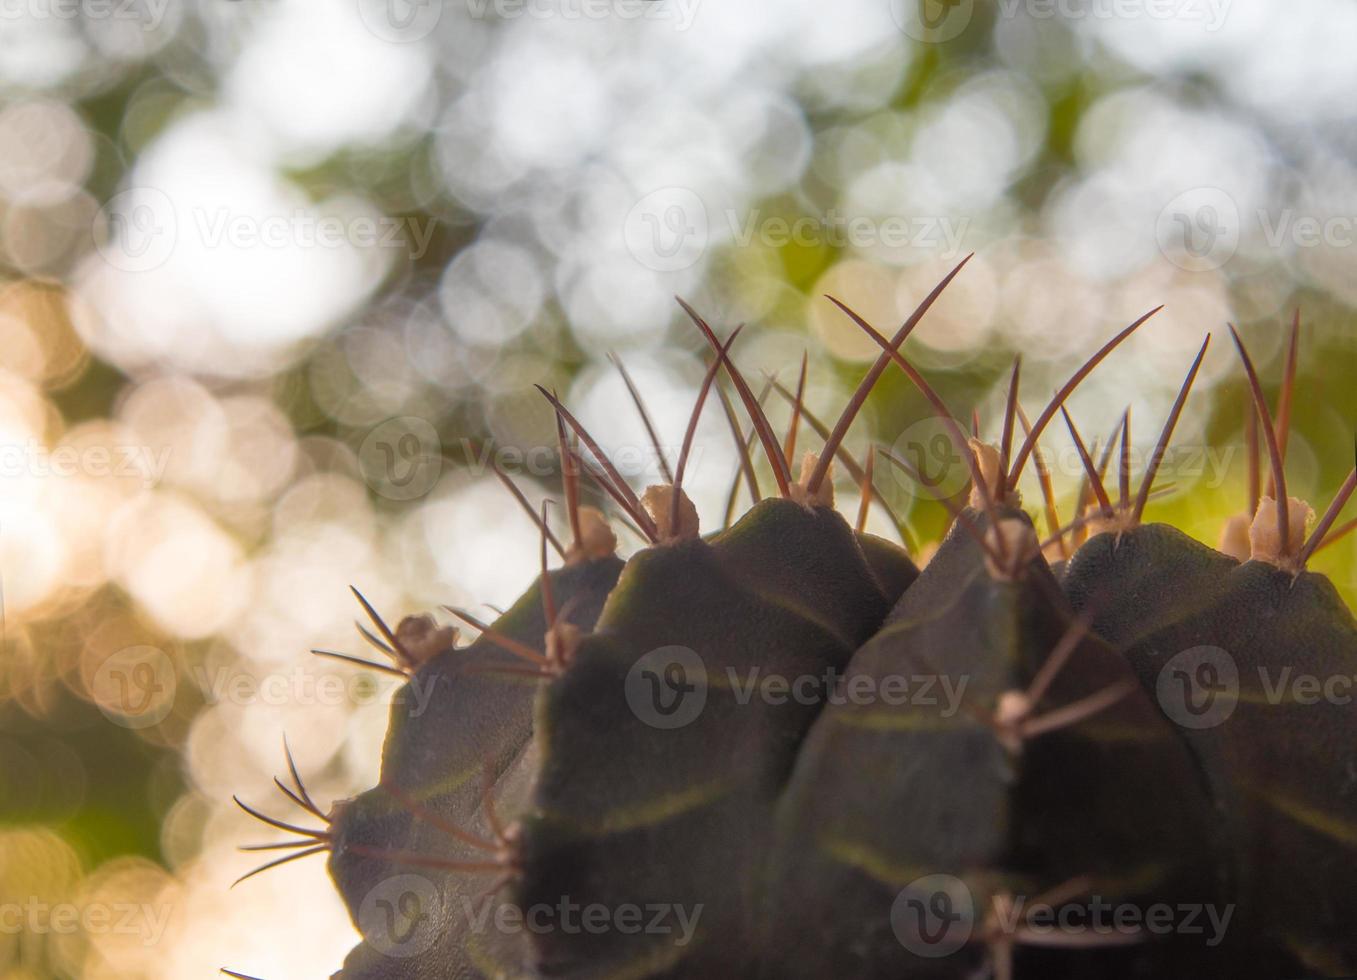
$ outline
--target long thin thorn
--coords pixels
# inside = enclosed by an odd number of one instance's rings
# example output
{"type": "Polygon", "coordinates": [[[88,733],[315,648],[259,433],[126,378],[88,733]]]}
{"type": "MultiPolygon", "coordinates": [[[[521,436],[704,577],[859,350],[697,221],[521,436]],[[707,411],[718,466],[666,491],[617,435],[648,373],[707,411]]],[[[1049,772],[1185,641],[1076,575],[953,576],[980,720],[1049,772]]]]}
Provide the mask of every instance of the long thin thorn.
{"type": "Polygon", "coordinates": [[[402,678],[407,678],[411,675],[405,670],[385,664],[334,651],[319,649],[310,649],[310,653],[316,656],[348,662],[362,667],[402,678]]]}
{"type": "Polygon", "coordinates": [[[651,544],[657,543],[657,536],[647,515],[640,513],[640,505],[629,500],[605,475],[598,472],[579,457],[576,446],[567,450],[572,455],[577,472],[584,472],[602,493],[614,501],[623,513],[623,523],[641,539],[651,544]]]}
{"type": "Polygon", "coordinates": [[[865,532],[870,506],[875,495],[873,479],[876,453],[875,447],[870,447],[866,457],[866,461],[862,476],[859,482],[860,492],[859,509],[855,526],[856,532],[860,535],[865,532]]]}
{"type": "Polygon", "coordinates": [[[499,818],[493,794],[494,788],[494,773],[488,762],[484,768],[481,790],[481,800],[482,810],[496,839],[502,846],[508,839],[507,830],[499,818]]]}
{"type": "Polygon", "coordinates": [[[1260,417],[1263,436],[1268,449],[1271,465],[1277,516],[1277,526],[1280,543],[1280,555],[1289,554],[1289,501],[1286,488],[1284,467],[1272,418],[1260,383],[1251,359],[1233,324],[1227,324],[1236,347],[1243,363],[1256,409],[1260,417]]]}
{"type": "Polygon", "coordinates": [[[1091,516],[1080,516],[1051,532],[1048,537],[1040,542],[1040,547],[1043,551],[1051,545],[1062,541],[1066,535],[1075,535],[1095,518],[1091,516]]]}
{"type": "Polygon", "coordinates": [[[300,808],[328,824],[328,819],[314,804],[307,801],[279,778],[275,776],[273,780],[275,785],[286,798],[300,808]]]}
{"type": "Polygon", "coordinates": [[[219,972],[230,977],[236,978],[236,980],[259,980],[261,979],[224,968],[220,968],[219,972]]]}
{"type": "Polygon", "coordinates": [[[516,876],[513,871],[507,871],[493,880],[489,886],[478,893],[475,898],[476,903],[483,902],[513,881],[516,876]]]}
{"type": "Polygon", "coordinates": [[[557,397],[540,385],[536,385],[539,391],[552,403],[566,423],[572,429],[602,468],[619,493],[631,504],[642,527],[653,536],[655,531],[653,524],[640,506],[639,500],[603,450],[577,419],[568,410],[557,397]]]}
{"type": "Polygon", "coordinates": [[[1058,391],[1033,425],[1032,434],[1024,441],[1007,479],[1007,485],[1015,486],[1035,442],[1041,435],[1060,407],[1089,373],[1121,343],[1163,308],[1162,305],[1151,310],[1136,320],[1109,341],[1077,370],[1058,391]]]}
{"type": "MultiPolygon", "coordinates": [[[[1283,463],[1285,463],[1290,430],[1294,387],[1298,364],[1299,350],[1300,311],[1298,306],[1294,312],[1289,337],[1288,350],[1281,389],[1279,396],[1277,420],[1277,434],[1279,450],[1283,463]]],[[[1275,492],[1275,488],[1271,488],[1270,492],[1275,492]]]]}
{"type": "MultiPolygon", "coordinates": [[[[733,519],[739,489],[740,473],[744,475],[753,504],[761,501],[761,495],[751,456],[752,446],[757,434],[752,424],[747,437],[742,431],[729,398],[722,387],[717,384],[716,389],[736,446],[739,459],[739,468],[729,494],[724,518],[723,527],[729,527],[733,519]]],[[[765,383],[758,400],[761,407],[764,403],[773,383],[770,378],[765,383]]]]}
{"type": "Polygon", "coordinates": [[[1310,556],[1336,543],[1357,529],[1357,518],[1346,522],[1328,534],[1310,553],[1310,556]]]}
{"type": "Polygon", "coordinates": [[[995,942],[994,947],[990,952],[993,980],[1013,980],[1013,954],[1012,941],[995,942]]]}
{"type": "Polygon", "coordinates": [[[478,665],[462,668],[461,673],[470,675],[487,674],[514,677],[524,677],[536,680],[550,680],[558,675],[546,669],[522,668],[510,666],[486,665],[478,665]]]}
{"type": "MultiPolygon", "coordinates": [[[[883,351],[867,372],[847,404],[826,440],[825,448],[808,483],[808,490],[812,495],[817,491],[827,474],[836,449],[841,444],[853,422],[861,410],[875,385],[891,362],[890,353],[883,351]]],[[[930,292],[891,338],[888,350],[895,351],[899,348],[945,289],[975,254],[971,253],[961,260],[930,292]]]]}
{"type": "Polygon", "coordinates": [[[791,477],[787,461],[782,457],[781,448],[766,416],[762,410],[743,376],[726,354],[710,325],[686,302],[679,297],[680,305],[697,326],[718,356],[718,360],[723,364],[755,427],[778,484],[780,494],[784,497],[790,497],[791,477]]]}
{"type": "Polygon", "coordinates": [[[704,406],[715,379],[722,366],[722,361],[742,329],[738,326],[718,349],[718,355],[706,371],[686,429],[673,479],[673,491],[670,502],[670,527],[677,529],[679,522],[679,515],[682,484],[693,443],[704,406]]]}
{"type": "Polygon", "coordinates": [[[1006,485],[1016,413],[1021,364],[1021,354],[1015,357],[1008,391],[1003,424],[1000,452],[1000,464],[996,491],[1000,499],[1004,499],[1007,490],[1011,488],[1006,485]]]}
{"type": "Polygon", "coordinates": [[[665,482],[672,484],[674,479],[651,417],[633,380],[619,356],[610,352],[609,357],[621,376],[640,417],[649,439],[665,482]]]}
{"type": "Polygon", "coordinates": [[[543,530],[539,557],[541,586],[545,621],[548,628],[555,624],[557,616],[557,609],[548,564],[547,548],[548,520],[547,509],[549,502],[544,500],[542,504],[541,519],[543,530]]]}
{"type": "Polygon", "coordinates": [[[1143,514],[1154,481],[1166,452],[1174,430],[1203,360],[1212,336],[1208,333],[1180,389],[1160,435],[1159,440],[1149,460],[1135,504],[1131,519],[1132,524],[1138,524],[1143,514]]]}
{"type": "Polygon", "coordinates": [[[445,610],[478,630],[485,639],[509,653],[535,665],[546,666],[549,662],[547,657],[523,643],[497,631],[464,611],[448,606],[443,606],[445,610]]]}
{"type": "MultiPolygon", "coordinates": [[[[996,503],[984,479],[964,432],[946,405],[934,389],[899,351],[890,347],[890,343],[858,314],[831,297],[831,301],[838,306],[865,332],[871,337],[904,372],[930,403],[968,465],[975,488],[979,491],[988,517],[992,525],[997,525],[998,517],[996,503]]],[[[1003,536],[997,536],[1001,555],[1003,552],[1003,536]]]]}
{"type": "MultiPolygon", "coordinates": [[[[1082,514],[1080,516],[1059,528],[1046,539],[1039,543],[1042,550],[1056,543],[1068,534],[1073,534],[1084,529],[1086,525],[1090,524],[1101,516],[1097,514],[1082,514]]],[[[1167,495],[1175,488],[1175,484],[1170,483],[1153,491],[1150,496],[1151,500],[1167,495]]]]}
{"type": "Polygon", "coordinates": [[[1044,926],[1039,928],[1021,927],[1012,932],[1014,942],[1027,946],[1070,949],[1093,949],[1122,947],[1147,942],[1147,934],[1137,926],[1126,932],[1094,932],[1061,931],[1053,932],[1044,926]]]}
{"type": "Polygon", "coordinates": [[[1049,906],[1057,908],[1076,898],[1091,891],[1094,883],[1092,878],[1086,875],[1082,875],[1071,879],[1042,893],[1033,900],[1032,906],[1049,906]]]}
{"type": "Polygon", "coordinates": [[[505,869],[503,862],[495,861],[458,861],[445,859],[407,850],[395,850],[359,844],[351,844],[347,849],[360,856],[368,857],[402,865],[463,873],[503,873],[505,869]]]}
{"type": "Polygon", "coordinates": [[[381,616],[356,587],[350,586],[352,592],[367,614],[401,662],[408,667],[414,667],[417,662],[403,646],[381,616]]]}
{"type": "Polygon", "coordinates": [[[562,476],[562,487],[565,498],[568,520],[571,528],[573,547],[578,553],[582,548],[582,530],[579,506],[579,483],[580,465],[575,452],[571,437],[567,432],[562,413],[558,410],[555,414],[558,448],[561,460],[562,476]]]}
{"type": "Polygon", "coordinates": [[[1079,723],[1113,706],[1138,689],[1138,684],[1130,679],[1113,684],[1089,696],[1031,719],[1021,726],[1023,738],[1030,738],[1079,723]]]}
{"type": "Polygon", "coordinates": [[[552,532],[543,526],[539,516],[523,493],[492,459],[489,464],[492,471],[528,516],[546,536],[551,545],[560,557],[564,558],[566,553],[560,542],[552,532]]]}
{"type": "Polygon", "coordinates": [[[1118,480],[1118,509],[1124,512],[1130,505],[1130,461],[1131,439],[1129,425],[1130,409],[1128,405],[1123,414],[1121,448],[1119,453],[1118,480]]]}
{"type": "MultiPolygon", "coordinates": [[[[850,478],[861,488],[865,477],[865,468],[841,442],[836,451],[836,458],[842,463],[850,478]]],[[[829,429],[811,410],[803,405],[801,413],[804,421],[823,441],[829,437],[829,429]]],[[[884,498],[877,494],[876,498],[892,522],[899,528],[904,526],[884,498]]],[[[773,380],[774,389],[781,397],[790,402],[794,396],[787,388],[773,380]]]]}
{"type": "MultiPolygon", "coordinates": [[[[1051,473],[1038,444],[1034,444],[1033,458],[1043,499],[1048,532],[1054,534],[1061,525],[1051,473]]],[[[1030,420],[1019,404],[1016,409],[1025,433],[1030,433],[1031,428],[1030,420]]],[[[1063,534],[1057,538],[1062,557],[1067,559],[1071,556],[1063,534]]]]}
{"type": "Polygon", "coordinates": [[[330,835],[327,831],[309,829],[278,820],[250,807],[236,796],[231,797],[243,811],[270,826],[283,831],[318,840],[328,840],[330,835]]]}
{"type": "MultiPolygon", "coordinates": [[[[1323,545],[1332,542],[1324,540],[1328,531],[1349,499],[1357,488],[1357,466],[1351,472],[1329,506],[1302,549],[1299,556],[1299,567],[1303,568],[1311,555],[1323,545]]],[[[1334,536],[1334,540],[1351,530],[1351,523],[1334,536]]]]}
{"type": "Polygon", "coordinates": [[[286,735],[283,735],[283,745],[286,759],[294,785],[304,802],[304,808],[328,822],[328,818],[322,813],[307,790],[301,777],[288,741],[286,735]]]}
{"type": "Polygon", "coordinates": [[[398,665],[405,665],[399,654],[384,641],[375,635],[356,618],[353,623],[365,642],[388,657],[398,665]]]}
{"type": "Polygon", "coordinates": [[[294,850],[300,848],[308,848],[318,846],[314,839],[301,840],[277,843],[239,846],[237,850],[242,852],[253,853],[283,850],[294,850]]]}
{"type": "Polygon", "coordinates": [[[578,444],[571,448],[579,472],[588,477],[599,494],[611,500],[621,511],[624,524],[640,538],[653,543],[654,537],[640,527],[637,523],[633,507],[604,474],[585,462],[578,455],[578,444]]]}
{"type": "Polygon", "coordinates": [[[1125,437],[1124,428],[1126,417],[1124,412],[1111,432],[1107,443],[1098,461],[1098,474],[1106,486],[1106,476],[1111,458],[1121,438],[1125,437]]]}
{"type": "MultiPolygon", "coordinates": [[[[1091,486],[1088,467],[1085,467],[1085,471],[1079,485],[1074,507],[1074,514],[1078,516],[1083,514],[1088,506],[1091,492],[1091,486]]],[[[1097,437],[1089,448],[1089,452],[1094,453],[1098,452],[1097,437]]],[[[1075,541],[1076,548],[1080,542],[1076,534],[1075,541]]]]}
{"type": "Polygon", "coordinates": [[[382,780],[381,788],[416,819],[469,846],[483,851],[496,852],[499,846],[493,842],[467,831],[444,819],[438,814],[406,793],[389,780],[382,780]]]}
{"type": "Polygon", "coordinates": [[[235,880],[230,887],[233,888],[250,879],[269,870],[329,850],[329,844],[323,844],[285,856],[269,862],[255,869],[235,880]]]}
{"type": "Polygon", "coordinates": [[[1026,693],[1031,704],[1036,705],[1041,701],[1049,687],[1091,628],[1092,616],[1086,612],[1072,621],[1051,653],[1038,671],[1029,686],[1026,693]]]}
{"type": "MultiPolygon", "coordinates": [[[[1098,459],[1096,473],[1099,481],[1104,481],[1111,456],[1117,445],[1120,428],[1120,420],[1112,430],[1106,445],[1098,459]]],[[[1075,510],[1076,515],[1082,515],[1088,504],[1088,496],[1090,489],[1090,481],[1087,474],[1081,482],[1075,510]]],[[[1089,453],[1098,454],[1098,443],[1096,436],[1089,448],[1089,453]]],[[[1083,531],[1085,525],[1092,522],[1082,520],[1074,522],[1077,529],[1083,531]]],[[[1104,509],[1103,514],[1111,517],[1111,509],[1104,509]]]]}
{"type": "Polygon", "coordinates": [[[795,452],[804,399],[808,367],[808,354],[803,352],[795,398],[792,404],[792,413],[784,443],[784,456],[792,465],[796,460],[795,452]]]}
{"type": "Polygon", "coordinates": [[[1245,428],[1245,441],[1248,460],[1247,481],[1247,493],[1248,513],[1251,519],[1256,514],[1261,494],[1261,480],[1260,476],[1258,418],[1256,409],[1252,401],[1248,401],[1245,428]]]}
{"type": "Polygon", "coordinates": [[[954,523],[962,527],[964,531],[972,537],[983,551],[998,565],[1004,564],[1006,556],[999,552],[989,543],[976,525],[961,508],[950,499],[934,492],[930,484],[924,481],[921,474],[910,464],[887,449],[878,447],[878,451],[890,462],[894,464],[922,486],[940,503],[947,509],[954,523]]]}
{"type": "MultiPolygon", "coordinates": [[[[1073,421],[1063,404],[1060,409],[1086,472],[1089,484],[1096,497],[1105,515],[1110,516],[1114,511],[1099,471],[1095,466],[1073,421]]],[[[1081,502],[1080,510],[1084,509],[1081,502]]]]}

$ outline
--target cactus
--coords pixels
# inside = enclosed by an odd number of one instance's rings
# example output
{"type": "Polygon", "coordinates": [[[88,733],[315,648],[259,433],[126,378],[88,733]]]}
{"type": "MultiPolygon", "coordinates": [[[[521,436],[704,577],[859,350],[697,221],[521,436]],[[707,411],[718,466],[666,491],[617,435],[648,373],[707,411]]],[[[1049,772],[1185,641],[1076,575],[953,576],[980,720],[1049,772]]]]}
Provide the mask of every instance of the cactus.
{"type": "Polygon", "coordinates": [[[964,260],[889,339],[842,307],[883,349],[834,426],[825,426],[803,406],[806,365],[794,392],[773,379],[758,396],[728,357],[731,344],[684,305],[714,352],[670,482],[636,494],[554,393],[571,547],[563,547],[541,511],[540,579],[492,624],[450,610],[481,633],[468,647],[429,617],[409,617],[392,630],[360,596],[376,628],[365,635],[409,681],[393,702],[380,785],[325,812],[308,795],[290,753],[285,797],[322,826],[304,826],[240,805],[296,839],[261,846],[288,852],[274,864],[328,851],[330,871],[364,939],[335,976],[347,980],[531,977],[1064,977],[1327,976],[1357,972],[1357,707],[1280,688],[1291,674],[1320,679],[1357,673],[1357,623],[1327,579],[1304,568],[1357,486],[1356,468],[1309,534],[1307,505],[1287,495],[1284,467],[1298,323],[1275,421],[1245,347],[1234,335],[1272,470],[1266,495],[1255,475],[1248,510],[1226,530],[1226,554],[1143,518],[1158,469],[1208,346],[1202,343],[1136,492],[1130,486],[1130,417],[1120,426],[1116,500],[1105,483],[1114,444],[1088,450],[1063,401],[1150,313],[1111,338],[1030,422],[1019,404],[1020,363],[1015,362],[998,446],[970,437],[900,349],[964,260]],[[877,456],[910,473],[909,462],[876,448],[859,464],[842,443],[874,384],[894,364],[924,393],[970,470],[969,494],[932,559],[919,571],[904,548],[864,532],[877,456]],[[682,482],[699,415],[715,389],[742,450],[760,444],[779,492],[763,500],[748,456],[739,472],[757,502],[739,519],[705,536],[682,482]],[[1087,470],[1077,516],[1061,527],[1038,440],[1062,412],[1087,470]],[[650,543],[623,564],[604,515],[579,504],[587,476],[650,543]],[[1016,489],[1027,461],[1038,468],[1050,538],[1042,543],[1016,489]],[[863,490],[855,524],[835,511],[831,467],[837,458],[863,490]],[[792,428],[781,443],[761,407],[771,389],[792,402],[792,428]],[[825,442],[792,468],[801,423],[825,442]],[[719,378],[724,373],[751,423],[747,438],[719,378]],[[564,562],[549,568],[549,543],[564,562]]]}

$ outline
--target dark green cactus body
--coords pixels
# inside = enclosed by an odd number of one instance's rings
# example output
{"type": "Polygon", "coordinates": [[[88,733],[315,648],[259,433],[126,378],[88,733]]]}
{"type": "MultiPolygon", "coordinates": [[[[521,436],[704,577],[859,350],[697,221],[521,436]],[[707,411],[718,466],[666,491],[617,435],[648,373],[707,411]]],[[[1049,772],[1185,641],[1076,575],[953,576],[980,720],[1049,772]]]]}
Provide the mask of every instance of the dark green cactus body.
{"type": "Polygon", "coordinates": [[[647,550],[631,559],[592,636],[584,640],[568,673],[543,689],[536,719],[542,759],[533,807],[523,827],[524,874],[515,898],[526,908],[568,896],[609,909],[667,907],[696,919],[691,936],[625,934],[614,928],[595,935],[553,929],[533,937],[539,971],[551,976],[740,976],[753,969],[760,902],[758,887],[772,842],[771,814],[804,736],[821,707],[822,691],[809,687],[775,702],[746,687],[770,679],[822,678],[828,668],[841,668],[876,628],[897,596],[884,592],[880,579],[897,583],[910,578],[912,567],[902,552],[873,545],[874,563],[869,564],[854,533],[835,511],[771,499],[758,505],[730,530],[714,537],[647,550]],[[689,663],[682,677],[637,678],[649,654],[659,666],[677,647],[689,663]],[[671,728],[665,711],[690,710],[665,697],[700,699],[700,711],[671,728]]]}
{"type": "Polygon", "coordinates": [[[1152,525],[1114,536],[1093,537],[1072,560],[1065,584],[1077,606],[1098,589],[1112,598],[1096,615],[1095,629],[1125,649],[1144,687],[1176,723],[1210,782],[1222,836],[1231,848],[1238,873],[1239,932],[1253,957],[1295,956],[1292,974],[1333,976],[1357,972],[1357,720],[1351,681],[1357,674],[1357,629],[1351,614],[1326,577],[1307,572],[1297,575],[1260,561],[1238,563],[1166,527],[1152,525]]]}
{"type": "MultiPolygon", "coordinates": [[[[989,897],[1003,890],[1030,899],[1081,875],[1104,900],[1144,904],[1164,895],[1210,897],[1214,872],[1201,844],[1210,819],[1203,786],[1173,733],[1139,691],[1083,722],[1030,739],[1015,752],[989,724],[1001,694],[1025,689],[1070,625],[1070,613],[1049,570],[1038,557],[1015,582],[993,578],[975,541],[957,528],[947,539],[921,576],[850,664],[846,690],[887,692],[888,678],[901,678],[907,698],[847,699],[826,709],[817,722],[779,809],[777,911],[767,922],[776,935],[818,934],[822,941],[800,946],[768,940],[776,958],[768,976],[967,977],[980,967],[989,897]],[[943,891],[957,919],[932,936],[909,902],[925,902],[943,891]]],[[[1085,637],[1043,697],[1038,710],[1055,709],[1131,678],[1124,660],[1095,637],[1085,637]]],[[[1105,976],[1125,955],[1063,952],[1040,969],[1041,976],[1073,975],[1071,965],[1105,976]]]]}
{"type": "MultiPolygon", "coordinates": [[[[555,600],[575,629],[547,622],[537,585],[468,650],[443,652],[419,671],[394,703],[380,787],[336,808],[330,834],[297,831],[332,846],[331,871],[365,939],[339,974],[344,980],[764,978],[833,977],[1032,980],[1185,980],[1211,974],[1256,980],[1357,973],[1357,624],[1327,579],[1252,561],[1242,564],[1163,526],[1139,525],[1160,457],[1207,349],[1204,343],[1169,417],[1138,497],[1130,498],[1129,417],[1121,423],[1121,492],[1115,507],[1086,449],[1080,451],[1106,527],[1053,572],[1015,492],[1023,461],[1073,386],[1144,317],[1094,356],[1045,409],[1010,467],[1019,371],[1015,363],[1000,447],[951,435],[969,448],[973,500],[922,574],[896,545],[855,531],[828,506],[827,466],[809,454],[795,480],[791,433],[782,445],[711,328],[692,313],[716,351],[670,486],[635,494],[555,397],[568,508],[583,552],[577,479],[584,466],[654,548],[552,572],[555,600]],[[730,529],[700,539],[695,508],[678,488],[708,387],[723,368],[735,383],[783,496],[762,501],[730,529]],[[545,654],[519,651],[539,672],[500,648],[496,633],[545,654]],[[600,466],[587,465],[574,448],[576,435],[600,466]]],[[[1257,535],[1257,547],[1300,569],[1357,486],[1355,470],[1309,542],[1257,535]]],[[[830,460],[888,358],[867,374],[819,457],[830,460]]],[[[1251,363],[1244,358],[1283,500],[1281,451],[1251,363]]],[[[948,422],[949,410],[901,355],[891,354],[948,422]]],[[[1048,524],[1060,525],[1046,485],[1048,524]]]]}
{"type": "MultiPolygon", "coordinates": [[[[536,680],[513,673],[526,665],[484,636],[464,649],[448,649],[424,665],[394,697],[383,757],[382,778],[441,820],[488,838],[492,834],[481,805],[487,768],[505,812],[514,812],[526,795],[533,768],[529,763],[536,680]]],[[[463,899],[474,899],[489,884],[482,876],[451,873],[365,852],[372,850],[463,860],[475,855],[428,820],[419,818],[380,786],[338,806],[334,819],[330,871],[360,931],[377,930],[378,950],[360,945],[341,974],[347,978],[395,978],[476,975],[456,972],[450,964],[475,961],[477,943],[496,939],[492,931],[470,935],[463,899]],[[401,932],[409,923],[391,925],[375,902],[391,902],[408,893],[384,896],[381,887],[407,871],[435,885],[439,896],[416,913],[443,917],[427,927],[437,938],[436,950],[421,949],[422,936],[401,944],[401,932]],[[448,972],[425,972],[424,960],[439,962],[448,972]]],[[[611,557],[567,566],[550,573],[556,601],[570,604],[570,620],[584,630],[591,629],[622,569],[621,559],[611,557]]],[[[547,628],[539,580],[493,625],[495,631],[537,649],[547,628]]]]}
{"type": "MultiPolygon", "coordinates": [[[[566,671],[548,682],[469,669],[522,665],[487,639],[439,656],[419,673],[437,678],[433,697],[410,685],[396,701],[383,772],[425,811],[417,814],[379,787],[338,809],[332,870],[369,941],[351,953],[342,977],[384,980],[541,976],[618,977],[793,976],[969,977],[995,950],[986,913],[996,895],[1032,898],[1076,879],[1086,883],[1069,905],[1207,907],[1230,914],[1225,937],[1177,934],[1117,948],[1073,950],[1014,947],[1021,977],[1189,977],[1210,969],[1241,977],[1332,975],[1352,962],[1354,750],[1352,705],[1276,696],[1287,674],[1326,677],[1357,674],[1357,628],[1327,579],[1229,559],[1161,525],[1095,536],[1070,561],[1059,583],[1039,557],[1012,580],[995,574],[973,537],[955,528],[921,576],[895,545],[853,533],[833,511],[775,499],[761,504],[727,533],[643,550],[624,569],[616,559],[552,572],[558,603],[573,602],[571,620],[597,630],[581,640],[566,671]],[[1131,693],[1087,718],[1011,745],[993,723],[1002,694],[1026,690],[1082,609],[1092,625],[1033,711],[1036,718],[1128,681],[1131,693]],[[1215,726],[1193,727],[1165,705],[1164,671],[1177,653],[1199,646],[1227,651],[1240,679],[1230,714],[1215,726]],[[496,830],[481,806],[481,770],[489,760],[502,819],[521,818],[513,888],[487,898],[496,877],[431,867],[427,860],[475,861],[486,856],[449,835],[441,821],[490,839],[496,830]],[[940,957],[910,938],[909,900],[918,881],[948,881],[966,940],[940,957]],[[397,943],[371,895],[405,874],[430,883],[424,946],[397,943]],[[535,928],[495,918],[503,908],[549,910],[535,928]],[[701,710],[670,725],[690,697],[701,710]],[[595,930],[582,918],[591,907],[603,917],[595,930]]],[[[535,585],[494,628],[536,647],[547,628],[535,585]]],[[[983,533],[984,515],[965,515],[983,533]]]]}

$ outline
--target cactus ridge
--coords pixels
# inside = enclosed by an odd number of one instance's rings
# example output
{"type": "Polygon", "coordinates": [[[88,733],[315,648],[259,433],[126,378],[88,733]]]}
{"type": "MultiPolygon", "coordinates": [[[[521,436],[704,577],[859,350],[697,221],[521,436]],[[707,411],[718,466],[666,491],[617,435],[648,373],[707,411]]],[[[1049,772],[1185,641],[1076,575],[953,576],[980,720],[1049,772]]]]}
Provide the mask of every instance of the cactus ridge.
{"type": "Polygon", "coordinates": [[[379,786],[325,810],[312,799],[285,744],[290,781],[274,780],[306,825],[239,804],[288,840],[256,847],[288,852],[251,873],[320,852],[363,938],[335,976],[347,980],[443,980],[447,978],[926,977],[1277,977],[1357,972],[1357,708],[1289,680],[1357,675],[1357,622],[1331,583],[1305,564],[1357,523],[1337,523],[1357,484],[1355,467],[1311,531],[1309,506],[1289,496],[1284,472],[1301,324],[1293,320],[1278,408],[1272,413],[1245,344],[1229,327],[1251,393],[1249,502],[1215,549],[1144,517],[1162,462],[1211,342],[1207,335],[1187,372],[1137,487],[1132,487],[1130,410],[1103,444],[1084,442],[1065,403],[1083,379],[1158,310],[1121,329],[1061,385],[1033,422],[1020,405],[1021,358],[1011,368],[997,445],[981,442],[975,414],[968,434],[901,347],[968,258],[954,267],[889,338],[838,300],[831,300],[882,349],[834,423],[825,424],[806,407],[807,358],[791,387],[770,374],[757,394],[730,357],[739,329],[722,338],[690,305],[679,301],[712,353],[673,468],[636,384],[619,358],[612,358],[660,461],[665,484],[637,493],[556,393],[539,387],[555,414],[568,533],[557,534],[503,471],[493,472],[540,531],[538,580],[492,623],[448,609],[480,636],[467,646],[430,617],[406,617],[394,629],[354,590],[373,625],[358,630],[390,663],[315,651],[406,678],[393,701],[379,786]],[[893,364],[921,391],[969,471],[967,498],[941,497],[952,526],[921,572],[905,548],[865,531],[872,505],[901,525],[874,485],[878,456],[916,478],[910,463],[883,446],[855,458],[843,442],[875,385],[893,364]],[[704,533],[683,485],[699,418],[714,391],[740,461],[721,529],[704,533]],[[1225,911],[1219,932],[1040,928],[1038,909],[1078,914],[1097,906],[1225,911]],[[1039,441],[1058,414],[1071,433],[1085,473],[1073,515],[1063,524],[1039,441]],[[623,562],[605,517],[582,503],[586,479],[648,545],[623,562]],[[533,910],[603,909],[602,927],[526,924],[533,910]],[[1041,540],[1017,490],[1029,460],[1040,488],[1047,539],[1041,540]],[[861,494],[853,523],[833,509],[836,459],[861,494]],[[790,405],[791,424],[781,439],[762,408],[772,392],[790,405]],[[802,425],[824,444],[796,461],[802,425]],[[761,496],[755,446],[778,493],[761,496]],[[1259,436],[1270,466],[1266,486],[1257,465],[1259,436]],[[741,485],[754,504],[732,520],[741,485]]]}

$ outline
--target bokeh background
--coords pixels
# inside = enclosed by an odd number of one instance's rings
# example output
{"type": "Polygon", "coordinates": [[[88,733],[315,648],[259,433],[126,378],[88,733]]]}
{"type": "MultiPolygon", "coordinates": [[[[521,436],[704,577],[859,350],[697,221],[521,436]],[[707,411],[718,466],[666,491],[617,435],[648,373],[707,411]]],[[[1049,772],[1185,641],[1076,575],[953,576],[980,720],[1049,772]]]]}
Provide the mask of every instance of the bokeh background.
{"type": "MultiPolygon", "coordinates": [[[[757,383],[768,370],[790,385],[807,351],[809,407],[832,417],[876,351],[822,295],[837,295],[888,333],[950,266],[977,253],[906,347],[959,414],[994,434],[1011,356],[1023,354],[1024,403],[1034,411],[1087,353],[1148,308],[1166,308],[1093,375],[1071,403],[1085,435],[1107,434],[1129,404],[1136,445],[1148,449],[1204,333],[1216,334],[1151,513],[1212,543],[1245,500],[1244,385],[1223,327],[1238,323],[1275,398],[1291,311],[1302,309],[1303,346],[1288,469],[1293,490],[1322,508],[1352,464],[1357,286],[1357,8],[1344,0],[922,0],[242,0],[0,0],[0,554],[4,617],[0,673],[0,978],[191,978],[229,967],[271,979],[329,976],[355,937],[317,856],[229,888],[253,863],[235,847],[272,838],[231,804],[231,794],[293,818],[272,786],[286,732],[309,788],[323,805],[374,783],[392,678],[309,656],[315,646],[361,654],[351,583],[391,618],[443,604],[507,604],[533,577],[537,535],[487,468],[494,459],[536,502],[556,491],[553,418],[532,384],[557,388],[639,488],[659,470],[608,354],[616,351],[638,380],[669,453],[676,449],[705,366],[703,344],[672,298],[681,294],[723,329],[746,322],[735,359],[757,383]]],[[[921,398],[892,369],[848,441],[859,455],[871,441],[927,452],[936,429],[921,398]]],[[[719,524],[737,463],[716,403],[704,414],[688,484],[708,528],[719,524]]],[[[876,481],[920,549],[943,527],[942,509],[882,468],[876,481]]],[[[1043,443],[1067,512],[1080,475],[1067,433],[1053,426],[1043,443]]],[[[1316,557],[1350,599],[1357,593],[1351,537],[1316,557]]],[[[839,485],[845,511],[858,499],[850,480],[839,485]]],[[[871,528],[895,534],[878,507],[871,528]]]]}

